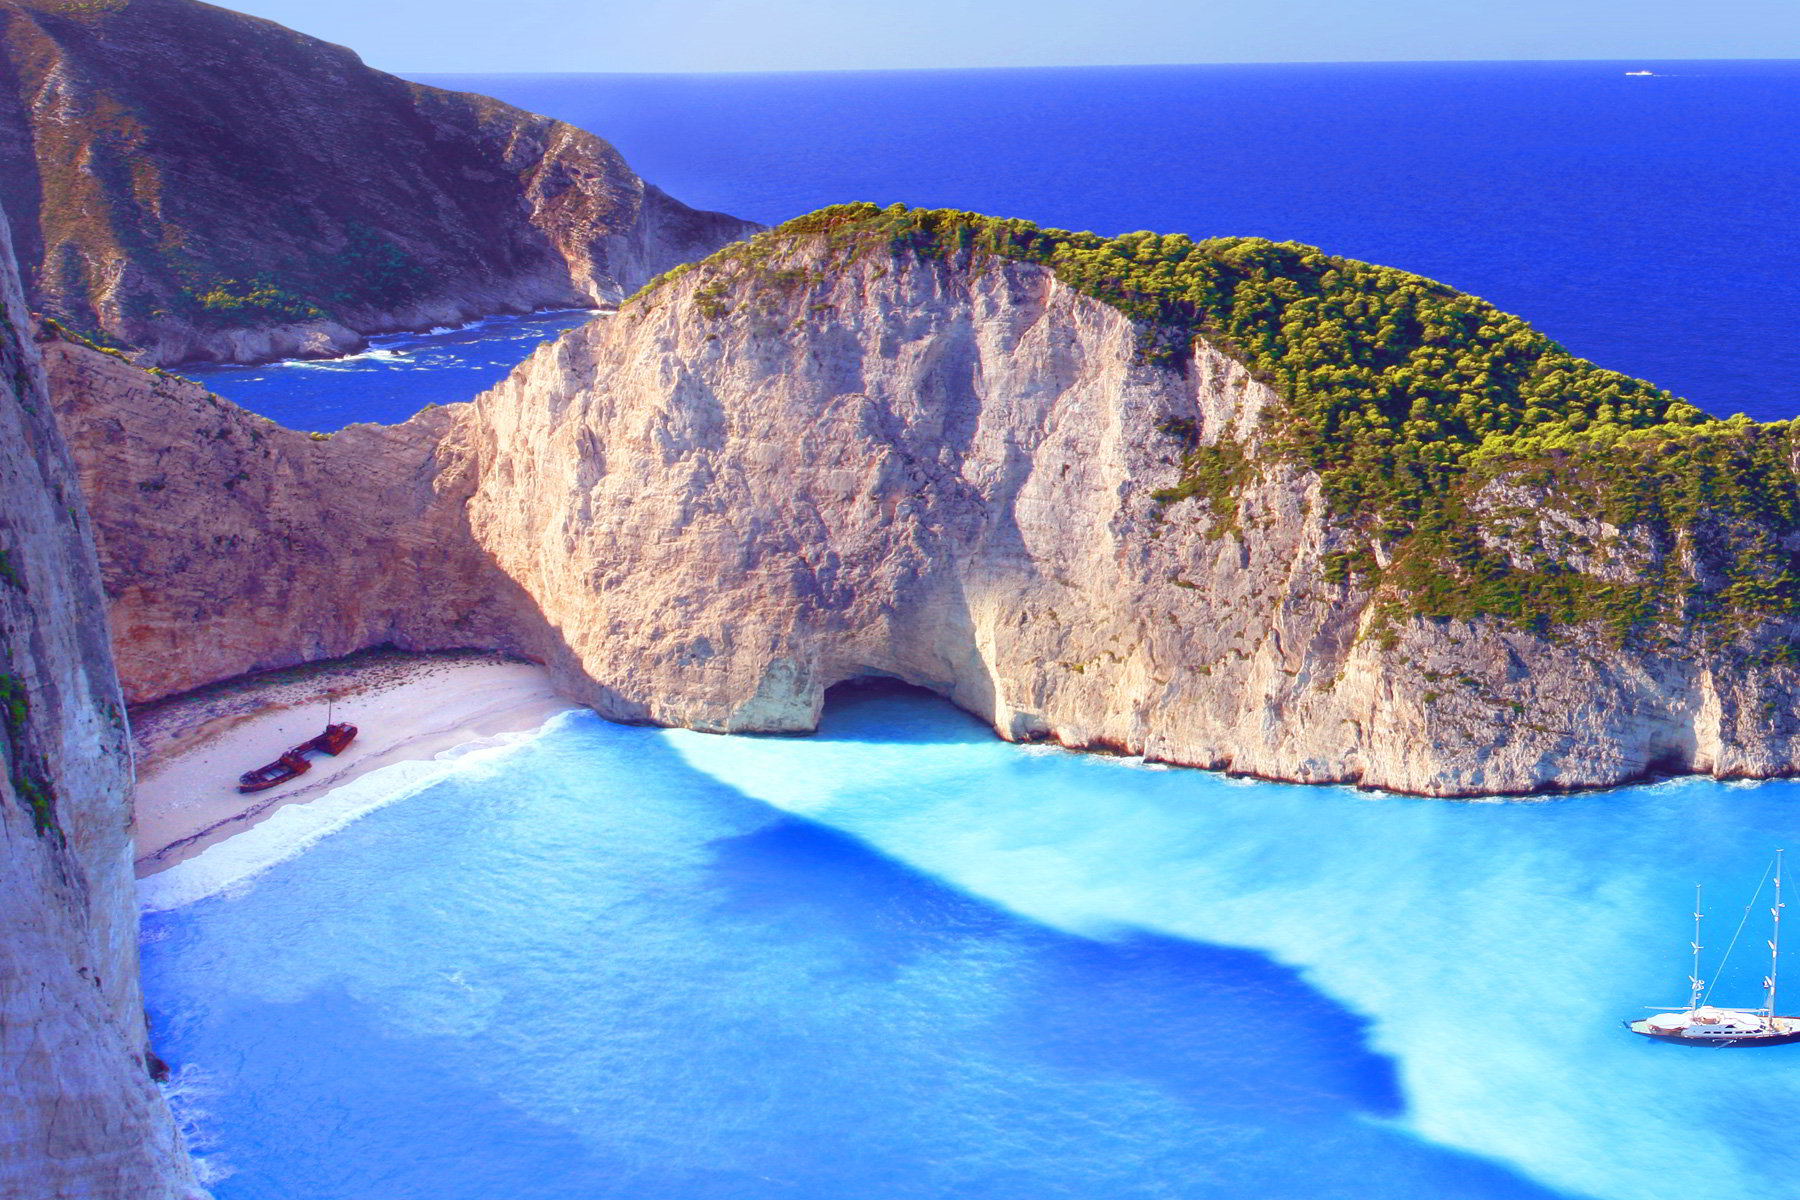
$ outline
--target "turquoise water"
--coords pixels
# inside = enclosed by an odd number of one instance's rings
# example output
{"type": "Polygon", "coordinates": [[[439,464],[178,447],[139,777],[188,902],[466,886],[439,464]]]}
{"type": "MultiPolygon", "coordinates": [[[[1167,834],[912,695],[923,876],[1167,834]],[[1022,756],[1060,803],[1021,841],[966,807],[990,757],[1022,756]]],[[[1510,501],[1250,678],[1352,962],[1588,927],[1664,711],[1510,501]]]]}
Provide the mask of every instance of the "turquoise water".
{"type": "MultiPolygon", "coordinates": [[[[159,878],[149,896],[189,902],[146,916],[145,978],[160,1048],[177,1065],[177,1099],[221,1200],[444,1200],[935,1197],[1593,1198],[1679,1200],[1790,1195],[1800,1144],[1788,1118],[1800,1096],[1800,1049],[1697,1051],[1644,1043],[1617,1022],[1683,995],[1692,884],[1707,883],[1715,949],[1724,946],[1772,850],[1793,835],[1800,787],[1683,781],[1534,803],[1448,803],[1261,783],[999,742],[968,717],[929,697],[869,690],[835,695],[819,737],[725,738],[562,717],[536,739],[446,765],[358,819],[283,811],[318,828],[263,827],[159,878]]],[[[1760,980],[1760,930],[1752,925],[1714,999],[1749,1000],[1760,980]]]]}

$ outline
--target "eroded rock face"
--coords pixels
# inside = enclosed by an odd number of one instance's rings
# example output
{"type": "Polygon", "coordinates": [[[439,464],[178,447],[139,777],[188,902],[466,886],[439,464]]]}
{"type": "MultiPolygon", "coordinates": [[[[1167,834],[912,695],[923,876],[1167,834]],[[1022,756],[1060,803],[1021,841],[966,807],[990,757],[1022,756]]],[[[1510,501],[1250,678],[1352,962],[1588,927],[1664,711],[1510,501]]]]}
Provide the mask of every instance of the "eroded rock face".
{"type": "Polygon", "coordinates": [[[0,726],[0,898],[0,1194],[9,1197],[64,1197],[76,1200],[162,1200],[190,1195],[191,1173],[168,1110],[152,1081],[137,963],[137,925],[131,861],[131,763],[123,705],[113,671],[93,546],[74,469],[52,417],[37,352],[22,331],[29,328],[4,229],[0,229],[0,726]]]}
{"type": "Polygon", "coordinates": [[[416,650],[478,646],[541,657],[551,652],[533,603],[499,571],[468,534],[463,504],[473,484],[448,409],[429,409],[402,426],[358,425],[327,437],[287,430],[173,376],[150,374],[117,357],[57,339],[43,344],[61,424],[77,452],[83,490],[98,500],[100,557],[121,681],[128,702],[146,701],[248,672],[338,656],[385,643],[416,650]]]}
{"type": "Polygon", "coordinates": [[[1348,782],[1444,796],[1613,784],[1657,767],[1764,776],[1795,768],[1795,671],[1673,645],[1660,654],[1620,653],[1591,630],[1539,636],[1496,623],[1402,621],[1375,637],[1370,594],[1330,578],[1324,556],[1348,545],[1310,473],[1269,465],[1223,515],[1200,497],[1164,503],[1187,445],[1230,439],[1255,451],[1279,397],[1205,342],[1182,371],[1143,365],[1133,323],[1030,264],[991,262],[973,269],[906,255],[864,257],[843,273],[816,273],[804,246],[727,291],[706,267],[537,355],[464,417],[480,480],[468,507],[473,533],[555,624],[580,667],[579,694],[605,715],[724,731],[812,729],[829,685],[865,674],[889,674],[943,693],[1009,736],[1121,749],[1164,760],[1308,782],[1348,782]]]}
{"type": "Polygon", "coordinates": [[[189,0],[71,3],[60,0],[0,0],[0,206],[9,211],[33,306],[82,330],[103,332],[143,351],[144,362],[241,361],[327,355],[362,346],[366,334],[453,324],[484,314],[612,304],[659,271],[706,254],[755,227],[729,216],[689,209],[635,175],[612,146],[582,130],[487,98],[414,84],[367,68],[352,52],[248,16],[189,0]]]}
{"type": "MultiPolygon", "coordinates": [[[[492,392],[393,429],[351,429],[322,444],[248,417],[186,385],[138,383],[131,367],[85,350],[51,350],[60,399],[95,507],[127,694],[144,700],[232,674],[391,642],[410,647],[480,646],[522,651],[556,665],[570,692],[609,717],[723,731],[803,731],[815,727],[827,687],[863,675],[891,675],[941,692],[1012,738],[1121,749],[1168,761],[1309,782],[1349,782],[1439,796],[1523,792],[1617,783],[1659,768],[1764,777],[1800,763],[1794,665],[1763,652],[1797,633],[1770,619],[1729,652],[1677,635],[1656,650],[1620,651],[1595,628],[1530,632],[1496,621],[1378,620],[1378,596],[1333,574],[1328,557],[1352,544],[1313,475],[1258,450],[1282,401],[1231,357],[1202,341],[1183,368],[1146,365],[1134,323],[1035,265],[878,252],[821,270],[825,247],[800,238],[744,276],[710,263],[543,349],[492,392]],[[1261,465],[1229,503],[1169,498],[1190,449],[1230,441],[1261,465]]],[[[1562,516],[1521,549],[1610,580],[1643,555],[1632,533],[1562,516]]]]}

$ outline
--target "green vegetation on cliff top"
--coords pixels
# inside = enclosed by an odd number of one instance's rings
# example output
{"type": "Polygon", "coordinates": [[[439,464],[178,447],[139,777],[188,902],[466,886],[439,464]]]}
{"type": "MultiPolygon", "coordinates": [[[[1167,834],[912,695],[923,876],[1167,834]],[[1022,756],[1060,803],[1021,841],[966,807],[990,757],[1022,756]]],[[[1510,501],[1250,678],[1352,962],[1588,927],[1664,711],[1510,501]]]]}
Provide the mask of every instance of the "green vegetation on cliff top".
{"type": "MultiPolygon", "coordinates": [[[[1651,384],[1581,360],[1522,320],[1469,295],[1411,273],[1327,255],[1314,247],[1254,238],[1193,239],[1143,232],[1108,238],[964,212],[855,204],[827,208],[725,249],[697,268],[714,276],[695,295],[709,318],[728,312],[728,286],[744,275],[781,285],[816,281],[819,272],[768,266],[795,239],[823,239],[827,270],[875,251],[947,260],[973,268],[993,259],[1042,264],[1068,285],[1135,318],[1145,361],[1179,368],[1201,337],[1240,361],[1284,399],[1283,411],[1264,422],[1263,457],[1316,470],[1326,498],[1355,535],[1328,563],[1333,579],[1375,587],[1385,628],[1401,617],[1499,617],[1547,632],[1572,624],[1601,621],[1619,637],[1661,641],[1673,623],[1728,633],[1764,616],[1800,617],[1800,562],[1783,542],[1800,542],[1800,439],[1790,425],[1718,420],[1651,384]],[[1605,572],[1577,569],[1604,559],[1605,572]]],[[[1190,444],[1187,477],[1160,498],[1204,497],[1221,523],[1235,520],[1235,496],[1261,466],[1232,447],[1190,444]]]]}

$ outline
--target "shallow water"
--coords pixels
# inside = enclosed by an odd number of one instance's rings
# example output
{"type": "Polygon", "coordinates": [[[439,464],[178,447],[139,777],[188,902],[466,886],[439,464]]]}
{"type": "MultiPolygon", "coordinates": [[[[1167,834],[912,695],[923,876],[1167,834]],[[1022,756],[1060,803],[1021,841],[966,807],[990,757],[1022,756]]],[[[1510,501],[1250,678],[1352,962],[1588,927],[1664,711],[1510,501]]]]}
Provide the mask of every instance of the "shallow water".
{"type": "MultiPolygon", "coordinates": [[[[939,700],[873,690],[837,695],[815,739],[725,738],[563,717],[532,741],[467,759],[285,860],[247,834],[162,878],[163,896],[209,896],[146,917],[145,978],[161,1050],[179,1067],[178,1099],[222,1200],[801,1197],[1593,1197],[1663,1200],[1786,1194],[1800,1151],[1785,1115],[1800,1096],[1800,1049],[1702,1052],[1644,1043],[1617,1022],[1683,996],[1692,883],[1707,882],[1714,949],[1723,947],[1772,849],[1793,832],[1798,787],[1683,781],[1535,803],[1447,803],[1262,783],[1005,743],[939,700]]],[[[1760,978],[1760,930],[1752,928],[1714,999],[1751,1002],[1760,978]]]]}

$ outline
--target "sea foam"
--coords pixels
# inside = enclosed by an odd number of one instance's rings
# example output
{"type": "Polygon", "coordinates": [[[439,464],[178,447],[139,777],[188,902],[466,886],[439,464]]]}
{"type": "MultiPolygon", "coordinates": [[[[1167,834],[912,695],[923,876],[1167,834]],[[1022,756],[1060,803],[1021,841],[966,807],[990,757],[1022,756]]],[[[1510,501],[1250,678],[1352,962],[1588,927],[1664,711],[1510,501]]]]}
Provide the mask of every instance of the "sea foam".
{"type": "Polygon", "coordinates": [[[372,812],[413,795],[457,773],[492,763],[556,726],[568,714],[559,714],[539,729],[496,736],[466,743],[424,760],[402,762],[370,772],[309,802],[280,806],[264,820],[163,871],[139,880],[137,891],[141,911],[164,912],[248,887],[258,875],[305,852],[316,843],[372,812]]]}

